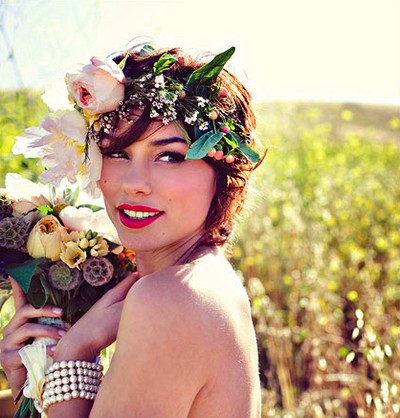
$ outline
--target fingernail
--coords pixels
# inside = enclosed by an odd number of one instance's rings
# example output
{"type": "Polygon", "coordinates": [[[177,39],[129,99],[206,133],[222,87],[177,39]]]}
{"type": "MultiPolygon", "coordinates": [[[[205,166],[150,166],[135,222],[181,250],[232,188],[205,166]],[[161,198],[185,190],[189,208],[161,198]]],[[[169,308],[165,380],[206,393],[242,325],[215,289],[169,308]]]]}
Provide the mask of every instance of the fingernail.
{"type": "Polygon", "coordinates": [[[66,331],[61,329],[59,331],[58,329],[58,333],[60,336],[64,336],[66,333],[66,331]]]}
{"type": "Polygon", "coordinates": [[[58,315],[61,315],[63,312],[62,308],[57,307],[53,307],[52,310],[52,312],[58,315]]]}

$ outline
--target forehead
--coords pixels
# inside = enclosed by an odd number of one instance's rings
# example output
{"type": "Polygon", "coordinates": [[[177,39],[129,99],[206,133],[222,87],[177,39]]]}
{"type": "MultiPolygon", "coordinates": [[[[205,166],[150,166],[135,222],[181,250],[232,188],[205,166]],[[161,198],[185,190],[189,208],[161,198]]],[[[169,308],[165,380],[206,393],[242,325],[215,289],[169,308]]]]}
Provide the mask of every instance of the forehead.
{"type": "Polygon", "coordinates": [[[103,134],[100,146],[103,151],[112,151],[121,150],[138,141],[161,139],[173,137],[184,139],[185,143],[185,130],[183,122],[179,120],[164,125],[160,119],[156,118],[152,119],[148,117],[141,117],[143,112],[135,108],[131,113],[129,122],[125,119],[120,119],[115,127],[110,134],[103,134]]]}

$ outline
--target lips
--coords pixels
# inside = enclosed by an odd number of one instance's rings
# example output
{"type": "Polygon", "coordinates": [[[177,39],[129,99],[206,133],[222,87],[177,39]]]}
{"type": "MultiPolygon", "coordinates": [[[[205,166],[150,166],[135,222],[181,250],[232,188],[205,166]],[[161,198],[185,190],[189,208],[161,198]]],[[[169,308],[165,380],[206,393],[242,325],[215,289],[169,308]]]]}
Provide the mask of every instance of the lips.
{"type": "Polygon", "coordinates": [[[145,227],[151,224],[157,220],[157,219],[165,213],[154,208],[140,205],[133,205],[123,204],[117,207],[119,214],[120,220],[123,225],[129,228],[137,229],[145,227]]]}

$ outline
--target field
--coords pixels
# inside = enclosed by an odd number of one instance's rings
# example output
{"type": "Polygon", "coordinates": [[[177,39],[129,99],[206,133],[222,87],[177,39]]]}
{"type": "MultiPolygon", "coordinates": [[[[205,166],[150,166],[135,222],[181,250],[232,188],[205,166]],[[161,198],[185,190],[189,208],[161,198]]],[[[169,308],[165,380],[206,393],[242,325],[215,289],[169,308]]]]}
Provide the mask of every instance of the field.
{"type": "MultiPolygon", "coordinates": [[[[241,276],[250,296],[260,349],[260,370],[263,388],[263,417],[394,417],[400,414],[400,141],[400,112],[398,107],[351,104],[303,103],[258,103],[259,135],[269,147],[267,157],[256,173],[251,201],[239,224],[232,261],[241,276]]],[[[2,163],[0,169],[0,188],[4,185],[4,173],[15,171],[35,180],[39,172],[37,168],[9,154],[13,139],[22,127],[37,124],[45,111],[33,91],[21,94],[8,93],[0,105],[0,150],[2,163]]],[[[10,314],[10,308],[0,316],[0,327],[6,323],[10,314]]]]}

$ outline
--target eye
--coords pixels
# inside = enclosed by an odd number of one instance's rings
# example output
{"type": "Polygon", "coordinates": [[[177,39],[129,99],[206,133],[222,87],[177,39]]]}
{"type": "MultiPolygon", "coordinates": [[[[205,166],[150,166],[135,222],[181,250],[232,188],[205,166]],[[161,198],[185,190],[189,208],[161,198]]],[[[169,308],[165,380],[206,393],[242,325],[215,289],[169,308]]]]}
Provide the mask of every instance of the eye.
{"type": "Polygon", "coordinates": [[[177,152],[167,151],[158,155],[156,159],[159,161],[170,163],[180,163],[184,161],[185,159],[185,154],[184,154],[177,152]]]}
{"type": "Polygon", "coordinates": [[[103,153],[103,157],[113,159],[128,159],[128,157],[126,153],[122,152],[110,152],[106,153],[103,153]]]}

